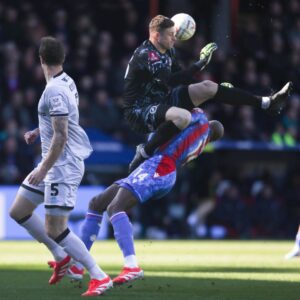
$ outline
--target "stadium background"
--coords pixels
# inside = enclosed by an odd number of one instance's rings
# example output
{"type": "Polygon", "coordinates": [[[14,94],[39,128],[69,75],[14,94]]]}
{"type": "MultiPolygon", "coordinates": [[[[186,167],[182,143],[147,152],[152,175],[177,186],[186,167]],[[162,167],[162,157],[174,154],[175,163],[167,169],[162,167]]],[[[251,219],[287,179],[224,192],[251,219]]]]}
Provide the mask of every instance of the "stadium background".
{"type": "MultiPolygon", "coordinates": [[[[196,60],[200,50],[207,42],[216,41],[219,47],[210,64],[199,76],[199,80],[210,79],[218,82],[226,81],[257,94],[269,94],[290,80],[294,82],[294,92],[283,114],[274,118],[258,110],[248,107],[234,108],[226,105],[206,104],[205,109],[210,118],[216,118],[225,124],[225,136],[222,141],[211,146],[199,159],[180,171],[175,189],[164,199],[150,202],[133,210],[131,214],[137,237],[154,238],[290,238],[294,236],[300,219],[300,164],[299,155],[300,126],[299,122],[300,104],[299,92],[300,54],[300,0],[280,1],[174,1],[110,0],[92,1],[42,1],[10,1],[1,0],[0,5],[0,185],[18,185],[39,159],[39,144],[29,148],[23,141],[23,133],[37,125],[37,102],[46,82],[38,61],[37,50],[40,38],[45,35],[53,35],[63,40],[68,52],[65,69],[76,81],[80,96],[81,125],[88,131],[96,151],[87,162],[87,171],[82,185],[105,186],[125,174],[136,144],[144,138],[133,133],[124,122],[122,116],[122,99],[123,77],[127,63],[133,51],[147,36],[147,27],[150,17],[159,13],[171,16],[179,12],[190,13],[195,19],[198,27],[196,35],[189,41],[178,45],[178,51],[182,64],[187,66],[196,60]]],[[[83,216],[81,212],[72,216],[74,223],[83,216]]],[[[90,199],[77,199],[86,202],[90,199]]]]}

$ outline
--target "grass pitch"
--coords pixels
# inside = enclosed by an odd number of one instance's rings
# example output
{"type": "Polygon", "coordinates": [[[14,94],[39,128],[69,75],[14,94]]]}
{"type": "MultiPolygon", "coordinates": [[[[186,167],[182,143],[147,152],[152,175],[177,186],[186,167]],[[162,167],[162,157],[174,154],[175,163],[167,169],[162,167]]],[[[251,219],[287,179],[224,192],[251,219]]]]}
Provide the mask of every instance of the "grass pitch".
{"type": "MultiPolygon", "coordinates": [[[[283,261],[283,255],[293,246],[292,242],[232,241],[139,241],[135,244],[140,265],[145,269],[145,279],[136,282],[131,285],[119,288],[115,288],[105,294],[104,299],[111,299],[174,300],[181,299],[192,300],[196,299],[219,300],[300,300],[300,260],[283,261]]],[[[51,257],[44,246],[35,242],[17,242],[0,242],[0,300],[21,300],[84,299],[79,295],[87,289],[88,278],[87,274],[81,288],[76,287],[65,278],[55,286],[49,286],[47,282],[51,273],[46,263],[51,257]]],[[[122,257],[117,245],[114,241],[99,241],[93,246],[92,253],[103,269],[112,276],[118,275],[122,265],[122,257]]]]}

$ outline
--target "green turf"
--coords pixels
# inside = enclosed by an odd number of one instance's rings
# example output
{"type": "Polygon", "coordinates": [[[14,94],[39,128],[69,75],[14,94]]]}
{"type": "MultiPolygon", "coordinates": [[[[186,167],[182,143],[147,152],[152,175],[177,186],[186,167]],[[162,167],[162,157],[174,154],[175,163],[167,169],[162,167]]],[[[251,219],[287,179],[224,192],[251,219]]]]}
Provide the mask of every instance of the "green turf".
{"type": "MultiPolygon", "coordinates": [[[[136,246],[139,261],[145,272],[145,279],[125,287],[112,289],[103,298],[108,299],[138,299],[147,300],[175,299],[236,300],[300,300],[300,260],[283,261],[283,256],[292,246],[292,242],[232,241],[162,241],[137,241],[136,246]]],[[[50,276],[50,272],[45,263],[51,257],[43,245],[33,242],[0,242],[0,300],[16,300],[81,299],[80,294],[86,289],[88,280],[87,275],[83,283],[83,288],[76,287],[65,278],[57,286],[49,286],[47,282],[50,276]]],[[[93,248],[92,253],[104,270],[112,276],[118,273],[122,264],[122,258],[119,250],[114,241],[96,242],[93,248]]]]}

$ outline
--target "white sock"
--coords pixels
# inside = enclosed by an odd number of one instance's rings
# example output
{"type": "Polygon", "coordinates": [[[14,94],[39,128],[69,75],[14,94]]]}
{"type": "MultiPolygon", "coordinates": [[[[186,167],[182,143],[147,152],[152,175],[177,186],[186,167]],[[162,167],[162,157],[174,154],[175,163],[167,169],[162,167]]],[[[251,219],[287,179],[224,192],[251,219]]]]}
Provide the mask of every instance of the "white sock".
{"type": "Polygon", "coordinates": [[[81,263],[87,270],[90,274],[91,279],[96,279],[101,280],[108,276],[103,272],[96,262],[87,249],[85,245],[78,236],[76,236],[73,232],[69,232],[65,238],[59,242],[59,245],[63,247],[66,252],[75,260],[81,263]]]}
{"type": "Polygon", "coordinates": [[[63,260],[67,255],[67,254],[64,250],[60,245],[56,244],[57,246],[55,248],[51,249],[49,249],[51,252],[56,262],[63,260]]]}
{"type": "Polygon", "coordinates": [[[29,233],[29,234],[33,237],[39,242],[45,244],[47,247],[51,252],[53,256],[56,261],[59,261],[63,259],[67,256],[67,253],[63,250],[64,249],[60,246],[52,239],[46,233],[44,224],[37,214],[32,214],[32,216],[24,222],[19,224],[25,228],[29,233]]]}
{"type": "Polygon", "coordinates": [[[128,255],[130,256],[126,256],[124,259],[124,266],[126,267],[133,268],[138,267],[137,259],[135,255],[128,255]]]}
{"type": "Polygon", "coordinates": [[[268,109],[271,103],[271,101],[270,97],[262,97],[262,101],[261,105],[262,109],[268,109]]]}

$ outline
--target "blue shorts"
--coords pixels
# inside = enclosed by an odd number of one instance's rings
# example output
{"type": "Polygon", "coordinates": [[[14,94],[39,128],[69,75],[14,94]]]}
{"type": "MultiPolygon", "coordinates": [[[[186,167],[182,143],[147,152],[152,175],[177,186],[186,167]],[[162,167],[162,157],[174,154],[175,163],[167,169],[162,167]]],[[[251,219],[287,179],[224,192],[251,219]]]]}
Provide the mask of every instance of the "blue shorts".
{"type": "Polygon", "coordinates": [[[176,181],[176,169],[166,174],[160,174],[157,172],[158,168],[163,156],[159,155],[151,157],[138,167],[138,168],[127,177],[114,182],[122,187],[131,191],[141,203],[143,203],[150,199],[158,199],[164,196],[171,190],[174,185],[176,181]]]}

